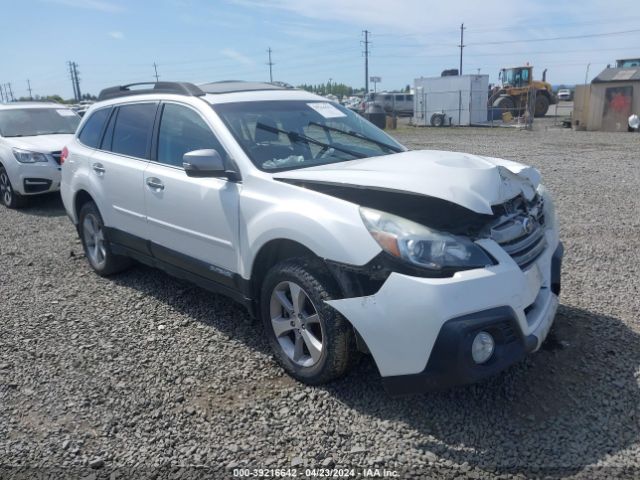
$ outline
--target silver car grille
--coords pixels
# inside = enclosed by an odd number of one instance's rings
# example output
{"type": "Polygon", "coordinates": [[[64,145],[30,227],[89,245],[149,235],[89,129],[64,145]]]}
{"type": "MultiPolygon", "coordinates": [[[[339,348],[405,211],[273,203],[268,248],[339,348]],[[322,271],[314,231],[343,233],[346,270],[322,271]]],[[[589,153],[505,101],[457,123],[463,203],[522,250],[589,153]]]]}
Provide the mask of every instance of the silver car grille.
{"type": "Polygon", "coordinates": [[[544,233],[544,227],[543,198],[537,195],[532,201],[528,201],[522,197],[517,197],[503,205],[505,213],[491,226],[490,237],[500,245],[514,260],[523,270],[532,264],[545,249],[547,245],[544,233]]]}

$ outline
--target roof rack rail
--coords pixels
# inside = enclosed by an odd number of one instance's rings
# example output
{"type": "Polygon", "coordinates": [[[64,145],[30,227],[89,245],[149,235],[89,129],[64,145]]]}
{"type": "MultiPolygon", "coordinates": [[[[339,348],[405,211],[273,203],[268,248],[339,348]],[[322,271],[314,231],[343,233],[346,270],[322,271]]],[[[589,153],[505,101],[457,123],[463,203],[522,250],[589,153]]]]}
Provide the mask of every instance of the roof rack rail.
{"type": "Polygon", "coordinates": [[[163,81],[159,82],[142,82],[110,87],[102,90],[97,99],[101,101],[125,96],[146,94],[155,93],[170,93],[189,96],[204,96],[205,92],[197,86],[191,83],[185,82],[172,82],[163,81]],[[132,89],[130,88],[144,85],[152,86],[149,88],[138,88],[132,89]]]}

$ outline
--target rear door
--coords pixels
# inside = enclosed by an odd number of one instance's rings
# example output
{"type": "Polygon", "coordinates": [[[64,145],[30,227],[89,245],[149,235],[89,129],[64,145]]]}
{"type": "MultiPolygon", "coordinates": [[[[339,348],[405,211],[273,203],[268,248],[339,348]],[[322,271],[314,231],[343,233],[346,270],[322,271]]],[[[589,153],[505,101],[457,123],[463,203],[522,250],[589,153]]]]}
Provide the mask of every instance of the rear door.
{"type": "Polygon", "coordinates": [[[239,185],[221,178],[193,178],[187,176],[182,165],[183,155],[189,151],[214,148],[226,159],[227,154],[204,118],[191,106],[176,102],[164,102],[161,108],[159,125],[156,130],[152,158],[144,173],[144,190],[147,220],[152,252],[158,259],[206,278],[231,285],[233,273],[237,272],[238,254],[237,250],[239,185]]]}
{"type": "Polygon", "coordinates": [[[103,137],[100,149],[90,159],[91,172],[102,186],[103,200],[100,206],[110,240],[125,246],[149,254],[144,242],[148,236],[144,200],[143,179],[144,171],[149,161],[152,131],[159,102],[141,102],[121,105],[113,109],[103,137]]]}

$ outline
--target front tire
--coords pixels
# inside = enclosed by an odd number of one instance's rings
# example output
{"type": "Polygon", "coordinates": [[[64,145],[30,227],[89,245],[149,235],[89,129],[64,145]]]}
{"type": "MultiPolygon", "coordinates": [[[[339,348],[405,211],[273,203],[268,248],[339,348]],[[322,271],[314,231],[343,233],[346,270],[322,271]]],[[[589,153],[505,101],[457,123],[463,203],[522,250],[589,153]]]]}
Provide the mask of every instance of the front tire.
{"type": "Polygon", "coordinates": [[[547,114],[550,105],[550,101],[547,95],[542,93],[538,93],[536,97],[535,106],[535,117],[543,117],[547,114]]]}
{"type": "Polygon", "coordinates": [[[324,302],[338,297],[338,291],[332,278],[319,262],[300,258],[285,261],[274,266],[268,273],[263,283],[260,299],[260,312],[266,334],[276,359],[291,376],[302,382],[313,385],[324,384],[345,374],[357,357],[353,330],[345,318],[324,302]]]}
{"type": "Polygon", "coordinates": [[[5,168],[0,166],[0,200],[7,208],[18,209],[26,206],[27,202],[26,198],[15,191],[11,183],[5,168]]]}
{"type": "Polygon", "coordinates": [[[88,259],[89,263],[96,273],[101,276],[107,276],[124,270],[132,264],[129,258],[117,255],[112,252],[109,243],[105,237],[105,229],[103,220],[95,202],[88,202],[82,206],[79,215],[79,232],[86,258],[88,259]]]}

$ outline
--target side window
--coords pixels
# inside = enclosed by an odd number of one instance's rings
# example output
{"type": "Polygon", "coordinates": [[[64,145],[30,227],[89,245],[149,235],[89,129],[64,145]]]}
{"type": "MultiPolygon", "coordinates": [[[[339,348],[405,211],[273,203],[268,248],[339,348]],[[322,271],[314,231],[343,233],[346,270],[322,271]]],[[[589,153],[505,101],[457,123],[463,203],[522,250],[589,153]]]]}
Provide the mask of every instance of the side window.
{"type": "Polygon", "coordinates": [[[170,103],[164,105],[158,134],[157,161],[164,164],[182,167],[184,154],[193,150],[208,149],[216,149],[224,159],[225,152],[218,140],[199,114],[187,107],[170,103]]]}
{"type": "Polygon", "coordinates": [[[119,107],[113,131],[112,147],[110,151],[134,157],[143,158],[147,158],[147,151],[157,107],[156,103],[147,103],[143,104],[138,104],[124,105],[119,107]]]}
{"type": "Polygon", "coordinates": [[[403,102],[405,100],[405,96],[403,95],[396,95],[395,97],[395,101],[398,102],[403,102]]]}
{"type": "Polygon", "coordinates": [[[98,148],[98,146],[105,122],[111,109],[112,108],[103,108],[93,112],[88,119],[79,135],[79,140],[85,145],[92,148],[98,148]]]}

